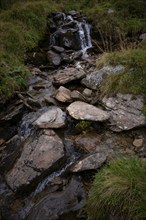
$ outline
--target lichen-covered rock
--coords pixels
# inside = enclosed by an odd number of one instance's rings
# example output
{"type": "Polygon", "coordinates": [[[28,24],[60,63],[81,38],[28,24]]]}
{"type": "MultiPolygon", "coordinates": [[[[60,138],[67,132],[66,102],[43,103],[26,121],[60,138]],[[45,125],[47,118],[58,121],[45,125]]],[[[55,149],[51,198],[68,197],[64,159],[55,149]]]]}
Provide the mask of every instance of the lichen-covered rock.
{"type": "Polygon", "coordinates": [[[74,102],[67,107],[67,111],[69,112],[70,116],[71,116],[75,119],[79,120],[83,120],[98,121],[103,121],[108,120],[110,116],[108,112],[100,109],[92,105],[88,104],[84,102],[79,101],[75,101],[77,102],[74,102]]]}
{"type": "Polygon", "coordinates": [[[53,83],[56,85],[63,85],[74,80],[80,79],[84,77],[85,77],[85,73],[83,69],[80,68],[76,69],[78,68],[69,67],[71,68],[67,68],[63,70],[59,70],[55,76],[54,75],[53,83]]]}
{"type": "Polygon", "coordinates": [[[17,191],[17,190],[27,186],[36,180],[39,179],[40,176],[52,171],[56,168],[60,166],[60,162],[63,158],[64,160],[64,146],[61,139],[59,138],[53,130],[41,130],[37,135],[37,133],[32,137],[28,139],[24,145],[24,147],[22,153],[20,157],[17,161],[14,166],[6,175],[6,179],[7,183],[11,188],[12,190],[17,191]]]}
{"type": "Polygon", "coordinates": [[[117,94],[115,97],[103,98],[103,100],[102,100],[108,110],[110,110],[111,118],[110,116],[110,121],[111,125],[110,126],[111,130],[118,131],[129,130],[136,127],[145,126],[146,124],[146,118],[142,112],[143,108],[143,103],[144,101],[142,97],[140,96],[135,96],[131,94],[117,94]]]}
{"type": "Polygon", "coordinates": [[[107,75],[112,74],[119,74],[123,73],[125,69],[124,66],[120,65],[118,65],[114,67],[110,66],[106,66],[101,69],[86,76],[86,78],[82,79],[81,83],[89,88],[94,89],[92,90],[96,90],[107,75]]]}
{"type": "Polygon", "coordinates": [[[34,123],[36,125],[41,128],[59,128],[65,126],[65,123],[66,115],[60,108],[55,106],[50,106],[52,107],[48,107],[48,111],[47,111],[40,116],[34,123]]]}
{"type": "Polygon", "coordinates": [[[101,167],[104,162],[105,162],[107,157],[106,153],[98,152],[100,153],[95,153],[85,157],[85,158],[80,160],[73,165],[70,169],[70,171],[74,172],[78,172],[88,170],[97,169],[101,167]]]}

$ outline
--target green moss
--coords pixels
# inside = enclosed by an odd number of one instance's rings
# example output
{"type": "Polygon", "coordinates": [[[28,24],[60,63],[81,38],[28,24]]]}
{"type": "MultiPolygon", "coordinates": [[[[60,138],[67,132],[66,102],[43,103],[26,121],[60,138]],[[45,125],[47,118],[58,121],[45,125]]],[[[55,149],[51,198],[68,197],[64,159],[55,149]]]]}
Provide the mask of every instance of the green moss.
{"type": "Polygon", "coordinates": [[[89,220],[103,220],[107,219],[110,214],[116,215],[116,219],[122,220],[126,219],[131,220],[138,220],[145,219],[146,215],[146,174],[145,176],[146,170],[146,161],[142,159],[134,158],[122,158],[120,159],[116,159],[112,161],[105,167],[97,173],[92,187],[89,193],[89,196],[87,204],[87,211],[89,220]]]}
{"type": "Polygon", "coordinates": [[[76,127],[77,130],[83,133],[86,133],[88,130],[89,132],[89,130],[91,127],[92,122],[91,121],[87,121],[81,120],[83,121],[78,122],[75,127],[76,127]]]}

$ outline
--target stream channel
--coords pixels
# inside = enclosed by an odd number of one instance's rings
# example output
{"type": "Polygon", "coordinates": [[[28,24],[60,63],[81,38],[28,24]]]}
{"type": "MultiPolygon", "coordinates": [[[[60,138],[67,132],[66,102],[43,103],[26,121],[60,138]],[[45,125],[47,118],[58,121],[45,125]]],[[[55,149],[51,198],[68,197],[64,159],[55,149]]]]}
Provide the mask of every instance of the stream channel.
{"type": "Polygon", "coordinates": [[[74,220],[76,219],[85,220],[86,216],[84,208],[86,201],[89,188],[98,169],[106,163],[112,158],[121,155],[133,155],[137,154],[142,157],[146,157],[146,133],[144,127],[120,132],[115,132],[109,128],[109,114],[101,104],[98,89],[94,89],[88,88],[81,82],[87,75],[96,71],[96,61],[97,55],[93,54],[86,54],[92,50],[92,46],[90,34],[91,27],[86,20],[79,12],[72,11],[67,13],[53,13],[47,17],[52,21],[49,27],[51,33],[40,42],[41,48],[37,49],[26,54],[26,62],[32,74],[28,81],[28,88],[26,92],[16,92],[14,98],[7,103],[3,104],[0,116],[0,158],[1,162],[0,167],[0,220],[74,220]],[[100,117],[96,115],[97,107],[100,117]]]}

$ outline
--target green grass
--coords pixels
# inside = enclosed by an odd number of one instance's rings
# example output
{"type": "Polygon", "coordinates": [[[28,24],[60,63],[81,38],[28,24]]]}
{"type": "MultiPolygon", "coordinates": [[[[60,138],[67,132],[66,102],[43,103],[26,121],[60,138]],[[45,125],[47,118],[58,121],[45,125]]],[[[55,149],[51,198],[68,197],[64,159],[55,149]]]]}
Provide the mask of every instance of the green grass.
{"type": "Polygon", "coordinates": [[[0,68],[0,97],[3,97],[5,99],[9,98],[16,90],[24,89],[26,85],[26,80],[29,72],[26,66],[24,66],[24,55],[26,51],[30,50],[36,46],[43,35],[46,27],[47,19],[46,19],[49,12],[54,11],[58,11],[60,7],[58,3],[54,4],[51,0],[47,1],[30,1],[22,2],[14,4],[11,8],[6,10],[2,10],[0,14],[0,33],[1,31],[0,40],[0,46],[1,44],[0,53],[0,61],[1,59],[0,68]]]}
{"type": "MultiPolygon", "coordinates": [[[[133,0],[127,3],[127,0],[102,0],[98,2],[94,0],[71,0],[62,0],[58,1],[48,0],[2,0],[0,4],[0,46],[0,57],[1,61],[0,66],[0,98],[3,97],[8,98],[13,94],[15,90],[20,90],[24,88],[26,84],[26,80],[28,75],[28,71],[26,66],[24,66],[24,54],[29,50],[37,46],[38,42],[42,37],[46,28],[47,22],[47,15],[51,12],[75,10],[82,10],[83,14],[87,16],[89,20],[93,25],[95,31],[93,37],[96,42],[97,48],[97,52],[110,51],[126,48],[130,45],[138,44],[138,36],[146,31],[146,4],[145,0],[139,0],[141,1],[133,0]],[[109,8],[114,10],[113,14],[108,13],[109,8]],[[15,72],[18,68],[22,69],[15,76],[15,72]]],[[[145,43],[143,42],[140,46],[141,48],[145,48],[145,43]]]]}
{"type": "Polygon", "coordinates": [[[146,61],[145,63],[146,57],[146,50],[138,49],[128,49],[130,50],[118,51],[120,52],[107,53],[103,54],[99,60],[97,60],[97,68],[101,68],[105,65],[114,65],[121,64],[125,66],[125,73],[117,75],[116,74],[112,74],[108,75],[102,84],[100,89],[102,98],[104,96],[108,96],[115,93],[126,93],[139,94],[144,96],[145,97],[146,96],[145,92],[146,88],[146,61]]]}
{"type": "Polygon", "coordinates": [[[146,174],[146,162],[144,159],[134,158],[122,158],[118,159],[115,159],[109,163],[109,164],[96,174],[96,176],[93,185],[90,190],[87,205],[87,212],[89,220],[106,220],[111,213],[115,215],[117,219],[122,220],[126,219],[127,220],[139,220],[146,219],[146,174]]]}

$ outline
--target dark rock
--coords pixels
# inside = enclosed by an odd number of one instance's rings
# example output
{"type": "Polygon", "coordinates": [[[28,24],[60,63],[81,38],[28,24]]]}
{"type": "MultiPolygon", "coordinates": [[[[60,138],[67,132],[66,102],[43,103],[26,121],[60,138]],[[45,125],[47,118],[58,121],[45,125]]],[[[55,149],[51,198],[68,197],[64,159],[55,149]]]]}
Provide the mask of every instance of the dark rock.
{"type": "Polygon", "coordinates": [[[71,182],[70,183],[66,188],[64,191],[53,194],[48,195],[43,199],[31,210],[27,220],[33,220],[31,219],[40,220],[43,216],[43,220],[56,220],[58,219],[60,215],[67,213],[76,211],[82,208],[85,204],[86,194],[82,184],[81,184],[77,178],[72,178],[71,182]]]}
{"type": "Polygon", "coordinates": [[[104,111],[92,105],[88,104],[84,102],[78,101],[75,102],[71,104],[67,107],[67,110],[72,117],[78,120],[82,120],[99,121],[103,121],[108,120],[110,116],[108,112],[106,111],[104,111]]]}
{"type": "Polygon", "coordinates": [[[85,75],[85,73],[81,68],[79,69],[71,67],[69,68],[67,68],[63,70],[59,70],[55,76],[54,75],[53,83],[56,85],[62,85],[72,81],[75,80],[83,78],[85,75]]]}
{"type": "Polygon", "coordinates": [[[59,161],[63,159],[64,157],[64,147],[62,141],[56,134],[53,130],[43,130],[36,134],[28,140],[26,142],[23,149],[22,153],[20,157],[14,166],[6,175],[6,179],[7,183],[11,188],[11,189],[15,191],[22,188],[27,186],[33,182],[41,176],[49,172],[58,167],[60,167],[60,165],[59,161]]]}
{"type": "Polygon", "coordinates": [[[60,55],[50,50],[50,51],[47,52],[47,56],[49,63],[55,66],[59,66],[61,62],[61,58],[60,55]]]}
{"type": "Polygon", "coordinates": [[[96,151],[96,149],[97,145],[101,143],[101,141],[102,135],[98,135],[97,133],[93,132],[89,132],[85,134],[83,134],[79,136],[75,139],[75,146],[79,149],[81,149],[88,153],[92,153],[96,151]]]}
{"type": "Polygon", "coordinates": [[[56,46],[52,46],[52,50],[53,50],[58,53],[62,53],[66,50],[62,47],[56,46]]]}

